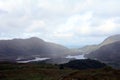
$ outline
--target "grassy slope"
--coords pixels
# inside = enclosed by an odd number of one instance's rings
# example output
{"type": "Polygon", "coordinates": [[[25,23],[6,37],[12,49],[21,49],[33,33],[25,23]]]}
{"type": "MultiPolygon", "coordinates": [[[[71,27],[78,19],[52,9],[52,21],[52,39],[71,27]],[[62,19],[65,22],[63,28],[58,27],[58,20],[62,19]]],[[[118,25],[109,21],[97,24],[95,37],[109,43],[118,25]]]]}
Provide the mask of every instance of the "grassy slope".
{"type": "Polygon", "coordinates": [[[65,70],[60,70],[57,66],[49,64],[0,64],[0,80],[57,80],[63,76],[70,73],[74,72],[74,70],[67,69],[65,70]]]}
{"type": "Polygon", "coordinates": [[[89,70],[76,70],[66,69],[60,70],[58,66],[49,64],[7,64],[5,63],[3,64],[4,63],[0,64],[0,80],[118,80],[120,79],[119,74],[120,76],[120,70],[115,70],[107,68],[103,69],[89,70]]]}
{"type": "Polygon", "coordinates": [[[64,79],[61,80],[120,80],[120,70],[115,70],[107,68],[102,69],[90,70],[83,70],[75,72],[72,73],[62,78],[64,79]]]}

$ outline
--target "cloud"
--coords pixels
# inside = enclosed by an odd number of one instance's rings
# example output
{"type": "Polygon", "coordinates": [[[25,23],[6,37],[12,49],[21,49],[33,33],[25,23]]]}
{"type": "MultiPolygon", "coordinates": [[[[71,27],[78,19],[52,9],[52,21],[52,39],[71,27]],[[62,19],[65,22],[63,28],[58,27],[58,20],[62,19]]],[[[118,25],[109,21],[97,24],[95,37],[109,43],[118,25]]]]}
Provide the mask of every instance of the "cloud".
{"type": "Polygon", "coordinates": [[[108,36],[115,34],[119,34],[120,26],[120,10],[119,3],[120,5],[120,0],[58,0],[60,1],[54,0],[6,0],[0,0],[0,38],[6,38],[4,39],[11,38],[17,38],[15,37],[24,38],[34,36],[36,36],[48,41],[59,43],[65,45],[74,45],[78,44],[78,45],[95,42],[98,43],[102,40],[108,36]]]}
{"type": "Polygon", "coordinates": [[[31,22],[33,23],[24,31],[28,32],[32,32],[36,30],[44,28],[46,24],[45,23],[44,21],[40,20],[36,20],[31,22]]]}
{"type": "Polygon", "coordinates": [[[96,22],[92,21],[94,19],[94,15],[90,12],[86,12],[88,13],[85,13],[82,15],[83,14],[79,15],[74,15],[69,18],[68,19],[66,22],[66,23],[61,24],[56,31],[56,32],[64,34],[69,34],[67,33],[71,34],[74,33],[75,35],[73,36],[77,35],[82,36],[92,36],[96,35],[100,36],[109,35],[117,33],[120,28],[120,26],[119,28],[120,24],[119,23],[115,23],[116,19],[117,21],[119,17],[118,18],[114,17],[116,18],[101,19],[102,23],[101,22],[100,23],[98,19],[98,22],[96,18],[95,17],[96,22]],[[95,22],[95,24],[98,23],[98,25],[93,25],[95,22]]]}

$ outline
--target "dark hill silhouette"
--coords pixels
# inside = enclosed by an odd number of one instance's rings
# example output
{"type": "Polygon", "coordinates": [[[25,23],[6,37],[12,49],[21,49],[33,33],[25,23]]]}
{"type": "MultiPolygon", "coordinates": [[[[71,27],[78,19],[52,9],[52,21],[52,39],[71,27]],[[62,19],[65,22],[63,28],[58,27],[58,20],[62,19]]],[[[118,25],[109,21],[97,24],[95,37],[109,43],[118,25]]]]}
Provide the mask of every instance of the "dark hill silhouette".
{"type": "Polygon", "coordinates": [[[84,59],[82,60],[73,60],[67,63],[61,65],[61,66],[70,68],[75,69],[95,69],[102,68],[106,66],[105,64],[95,60],[88,59],[84,59]]]}

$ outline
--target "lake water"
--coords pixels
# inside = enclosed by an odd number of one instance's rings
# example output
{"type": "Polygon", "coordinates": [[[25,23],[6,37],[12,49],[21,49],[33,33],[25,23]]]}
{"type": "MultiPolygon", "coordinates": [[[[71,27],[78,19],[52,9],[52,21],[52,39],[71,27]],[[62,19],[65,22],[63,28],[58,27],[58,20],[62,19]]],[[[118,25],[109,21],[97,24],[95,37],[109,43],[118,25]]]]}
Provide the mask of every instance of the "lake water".
{"type": "Polygon", "coordinates": [[[72,56],[70,55],[65,58],[70,58],[81,59],[85,59],[84,55],[82,54],[83,55],[78,55],[72,56]]]}
{"type": "Polygon", "coordinates": [[[23,61],[16,61],[19,63],[26,63],[36,61],[41,61],[49,59],[50,58],[42,58],[36,57],[35,59],[23,61]]]}

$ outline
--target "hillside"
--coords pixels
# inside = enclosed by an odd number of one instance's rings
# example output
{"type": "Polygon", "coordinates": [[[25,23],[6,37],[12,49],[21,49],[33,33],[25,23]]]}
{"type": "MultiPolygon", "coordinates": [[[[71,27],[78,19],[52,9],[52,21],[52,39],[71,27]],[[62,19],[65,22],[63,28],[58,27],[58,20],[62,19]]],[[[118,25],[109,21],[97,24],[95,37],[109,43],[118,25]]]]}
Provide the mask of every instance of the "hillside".
{"type": "Polygon", "coordinates": [[[93,51],[94,51],[100,47],[97,45],[88,45],[86,46],[85,46],[81,48],[78,49],[79,52],[83,54],[87,54],[93,51]]]}
{"type": "Polygon", "coordinates": [[[106,45],[109,44],[119,41],[120,41],[120,34],[116,35],[114,35],[107,38],[101,43],[97,45],[89,45],[78,49],[79,52],[83,54],[88,54],[100,48],[101,47],[106,45]]]}
{"type": "Polygon", "coordinates": [[[108,67],[101,69],[94,69],[90,70],[92,69],[82,70],[77,70],[65,68],[60,70],[58,65],[47,64],[39,63],[32,63],[22,64],[14,63],[2,62],[4,63],[0,63],[0,80],[104,80],[102,79],[107,80],[119,80],[120,78],[120,70],[115,70],[108,67]]]}
{"type": "Polygon", "coordinates": [[[34,37],[26,39],[21,39],[5,40],[0,40],[0,61],[5,60],[14,61],[19,58],[20,59],[29,59],[37,57],[44,57],[51,58],[64,57],[68,55],[69,52],[70,54],[70,50],[67,48],[61,45],[53,43],[42,41],[44,40],[34,37]]]}
{"type": "Polygon", "coordinates": [[[113,67],[120,68],[120,41],[116,42],[115,42],[101,47],[97,50],[90,53],[91,54],[89,54],[84,55],[88,58],[94,59],[104,62],[113,66],[113,67]]]}
{"type": "Polygon", "coordinates": [[[107,38],[99,45],[100,47],[105,45],[110,44],[115,42],[120,41],[120,34],[116,34],[118,35],[114,35],[107,38]]]}
{"type": "Polygon", "coordinates": [[[102,69],[92,70],[83,70],[74,72],[62,78],[61,80],[119,80],[120,78],[119,74],[120,76],[120,70],[117,70],[106,68],[102,69]]]}

